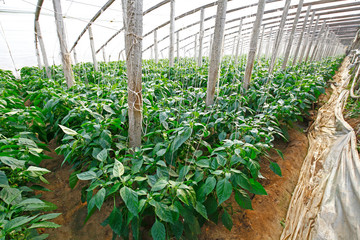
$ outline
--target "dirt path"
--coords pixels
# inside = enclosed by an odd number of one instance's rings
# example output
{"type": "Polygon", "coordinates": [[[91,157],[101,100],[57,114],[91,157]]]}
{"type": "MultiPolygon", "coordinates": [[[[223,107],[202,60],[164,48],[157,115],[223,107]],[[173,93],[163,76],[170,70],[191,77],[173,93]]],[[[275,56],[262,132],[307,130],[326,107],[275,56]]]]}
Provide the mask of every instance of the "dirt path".
{"type": "Polygon", "coordinates": [[[44,232],[50,234],[48,240],[112,240],[112,232],[109,226],[103,227],[100,225],[110,213],[112,209],[112,202],[105,202],[102,207],[101,212],[97,211],[84,226],[84,221],[87,215],[87,205],[81,202],[81,190],[85,183],[79,183],[74,189],[70,189],[68,180],[72,169],[66,164],[61,168],[61,164],[64,158],[56,154],[53,150],[56,148],[55,141],[51,141],[49,145],[51,152],[47,152],[45,153],[53,159],[43,161],[42,166],[50,170],[52,172],[44,176],[51,184],[44,186],[53,191],[49,192],[41,192],[43,200],[51,202],[57,205],[58,209],[54,211],[63,213],[58,218],[54,219],[55,223],[62,225],[59,229],[46,229],[44,232]]]}
{"type": "Polygon", "coordinates": [[[232,196],[233,207],[235,205],[233,218],[234,224],[230,233],[220,222],[217,226],[211,222],[204,225],[202,229],[202,233],[200,239],[205,240],[231,240],[235,239],[254,240],[262,240],[279,239],[283,228],[282,224],[286,216],[287,209],[291,198],[291,195],[296,185],[299,175],[301,166],[307,153],[308,143],[306,134],[292,128],[289,132],[290,138],[288,143],[283,143],[279,142],[275,147],[281,150],[284,156],[284,161],[273,149],[270,153],[271,160],[277,162],[281,168],[283,177],[276,176],[269,168],[267,164],[262,164],[261,169],[261,173],[266,179],[261,182],[264,186],[268,194],[267,196],[256,195],[252,201],[253,210],[241,210],[237,205],[232,196]]]}

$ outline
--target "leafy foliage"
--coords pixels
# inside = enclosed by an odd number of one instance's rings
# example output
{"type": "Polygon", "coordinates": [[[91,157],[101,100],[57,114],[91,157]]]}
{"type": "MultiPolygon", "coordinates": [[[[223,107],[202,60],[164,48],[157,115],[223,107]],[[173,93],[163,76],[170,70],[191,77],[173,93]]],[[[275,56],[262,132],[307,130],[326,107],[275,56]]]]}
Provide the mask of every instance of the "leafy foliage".
{"type": "MultiPolygon", "coordinates": [[[[173,68],[169,68],[166,60],[156,64],[152,61],[144,61],[143,72],[143,111],[144,131],[142,148],[130,150],[128,146],[127,95],[126,68],[123,62],[102,63],[99,72],[95,72],[89,63],[74,66],[77,85],[67,91],[63,76],[58,67],[53,67],[54,79],[42,81],[42,73],[32,69],[22,70],[22,80],[26,90],[26,99],[31,100],[36,108],[40,110],[45,124],[45,133],[41,134],[45,141],[58,136],[62,144],[56,151],[66,157],[64,161],[73,165],[76,174],[70,177],[72,188],[78,180],[89,181],[84,190],[83,200],[87,202],[89,218],[96,209],[100,209],[106,199],[114,199],[114,209],[103,225],[109,224],[115,233],[128,240],[130,231],[135,239],[140,237],[140,227],[145,217],[152,216],[151,236],[155,239],[165,239],[171,237],[193,239],[200,233],[200,226],[208,219],[217,223],[219,216],[226,228],[232,229],[230,198],[234,192],[236,202],[244,209],[252,209],[250,196],[254,194],[267,195],[260,181],[260,156],[272,147],[275,138],[285,138],[281,126],[301,120],[325,88],[326,81],[339,64],[339,60],[328,59],[322,62],[303,64],[289,68],[285,71],[278,70],[272,77],[268,76],[266,65],[256,65],[251,86],[245,94],[242,87],[243,65],[234,65],[230,58],[223,60],[216,103],[207,109],[204,102],[208,63],[206,58],[202,67],[197,67],[193,60],[184,58],[173,68]]],[[[275,162],[269,162],[270,167],[276,174],[281,175],[281,170],[275,162]]]]}

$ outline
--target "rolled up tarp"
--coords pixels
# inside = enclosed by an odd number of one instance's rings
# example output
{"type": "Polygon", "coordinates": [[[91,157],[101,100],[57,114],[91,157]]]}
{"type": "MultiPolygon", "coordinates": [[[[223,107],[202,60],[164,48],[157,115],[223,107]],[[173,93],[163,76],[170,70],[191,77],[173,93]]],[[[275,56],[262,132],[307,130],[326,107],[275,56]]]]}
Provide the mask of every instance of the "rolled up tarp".
{"type": "Polygon", "coordinates": [[[349,83],[349,71],[347,67],[350,61],[346,58],[335,78],[336,83],[332,86],[333,92],[329,101],[323,106],[319,110],[316,120],[311,127],[308,135],[309,141],[309,149],[301,170],[298,183],[293,194],[285,221],[285,227],[281,236],[282,240],[303,240],[307,239],[326,240],[345,240],[360,239],[360,164],[359,157],[356,147],[356,136],[354,131],[351,127],[344,119],[342,113],[350,92],[346,88],[349,83]]]}

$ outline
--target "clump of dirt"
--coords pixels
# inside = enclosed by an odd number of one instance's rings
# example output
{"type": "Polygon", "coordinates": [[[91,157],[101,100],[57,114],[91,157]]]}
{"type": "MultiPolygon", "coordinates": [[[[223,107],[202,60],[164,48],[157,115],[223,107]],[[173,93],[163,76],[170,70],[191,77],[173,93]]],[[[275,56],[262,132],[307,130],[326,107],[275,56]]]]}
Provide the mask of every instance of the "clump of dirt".
{"type": "Polygon", "coordinates": [[[56,154],[54,151],[56,144],[53,139],[49,144],[50,152],[45,152],[46,155],[52,157],[52,159],[44,160],[41,165],[51,171],[51,173],[46,174],[45,177],[51,184],[43,186],[51,190],[51,192],[38,192],[42,195],[41,199],[56,204],[59,208],[53,212],[63,213],[60,216],[53,220],[56,223],[61,225],[61,227],[57,229],[47,229],[43,231],[49,234],[48,240],[112,240],[112,231],[109,226],[103,227],[100,225],[112,211],[113,205],[112,201],[106,201],[101,208],[101,212],[97,211],[92,215],[88,222],[84,226],[84,222],[87,216],[87,204],[81,202],[81,190],[85,184],[84,182],[78,183],[74,189],[70,188],[68,180],[72,171],[70,166],[66,163],[61,167],[64,157],[56,154]]]}
{"type": "Polygon", "coordinates": [[[271,171],[267,160],[263,159],[261,166],[261,173],[266,179],[261,181],[268,194],[267,196],[256,195],[252,201],[253,210],[242,210],[237,204],[232,196],[230,200],[234,208],[233,222],[234,224],[232,230],[228,231],[221,223],[217,225],[211,222],[206,223],[203,227],[200,239],[205,240],[222,240],[239,239],[248,240],[279,239],[283,229],[284,221],[291,198],[292,193],[297,183],[303,161],[307,153],[308,145],[308,140],[306,136],[301,130],[289,129],[289,142],[285,143],[281,141],[275,143],[275,148],[281,150],[285,160],[282,159],[274,149],[269,152],[271,161],[278,163],[282,171],[282,177],[276,175],[271,171]]]}

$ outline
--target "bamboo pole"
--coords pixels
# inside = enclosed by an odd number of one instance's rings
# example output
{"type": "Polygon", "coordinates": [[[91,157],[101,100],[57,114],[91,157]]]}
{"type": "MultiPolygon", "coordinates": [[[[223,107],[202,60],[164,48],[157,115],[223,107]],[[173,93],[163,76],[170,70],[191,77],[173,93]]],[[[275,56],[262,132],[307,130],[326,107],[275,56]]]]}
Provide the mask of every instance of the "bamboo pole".
{"type": "Polygon", "coordinates": [[[177,39],[176,44],[177,42],[176,46],[177,44],[177,61],[179,61],[180,57],[180,50],[178,49],[180,49],[179,45],[180,43],[179,32],[176,33],[177,39]]]}
{"type": "Polygon", "coordinates": [[[297,61],[297,58],[299,53],[300,47],[301,49],[302,40],[305,30],[308,19],[310,12],[311,6],[308,6],[308,8],[306,14],[301,31],[300,36],[299,36],[296,50],[294,54],[292,65],[295,65],[297,61]]]}
{"type": "Polygon", "coordinates": [[[55,20],[56,23],[57,33],[59,41],[62,59],[63,69],[64,74],[68,88],[72,87],[75,83],[74,77],[72,69],[71,62],[70,54],[67,49],[67,45],[65,32],[63,20],[61,4],[60,5],[60,0],[53,0],[53,4],[55,20]]]}
{"type": "Polygon", "coordinates": [[[207,89],[206,100],[206,106],[210,106],[214,103],[215,89],[217,84],[219,71],[221,60],[221,54],[222,50],[221,48],[224,35],[225,21],[226,18],[227,0],[219,0],[218,2],[216,19],[215,24],[213,44],[212,45],[210,61],[208,75],[207,89]]]}
{"type": "Polygon", "coordinates": [[[35,49],[37,61],[39,69],[42,69],[42,64],[39,51],[38,44],[38,40],[36,35],[35,37],[35,49]]]}
{"type": "Polygon", "coordinates": [[[154,31],[154,49],[155,59],[155,63],[158,63],[159,57],[158,45],[157,36],[157,31],[154,31]]]}
{"type": "MultiPolygon", "coordinates": [[[[317,30],[319,22],[320,16],[321,15],[318,15],[315,25],[312,31],[312,35],[311,40],[307,49],[305,57],[305,62],[307,62],[309,57],[310,52],[312,48],[313,42],[314,44],[316,34],[315,34],[317,30]]],[[[314,13],[315,15],[315,12],[314,13]]]]}
{"type": "Polygon", "coordinates": [[[269,56],[271,43],[273,32],[273,27],[271,27],[270,30],[268,39],[265,53],[266,58],[270,57],[269,56]]]}
{"type": "Polygon", "coordinates": [[[284,27],[286,22],[286,20],[290,6],[291,0],[286,0],[284,7],[283,12],[280,23],[279,30],[276,36],[276,38],[275,40],[272,54],[269,67],[269,73],[271,74],[273,71],[278,53],[280,46],[281,41],[283,36],[284,27]]]}
{"type": "Polygon", "coordinates": [[[264,12],[265,4],[265,0],[259,0],[256,17],[256,19],[254,23],[252,34],[249,48],[249,52],[245,71],[244,82],[244,89],[247,90],[249,86],[253,69],[256,51],[258,38],[259,36],[260,28],[264,12]]]}
{"type": "Polygon", "coordinates": [[[105,48],[102,49],[103,58],[105,63],[107,62],[106,57],[105,48]]]}
{"type": "Polygon", "coordinates": [[[51,74],[50,72],[48,60],[45,48],[44,42],[43,40],[41,31],[39,22],[37,21],[35,21],[36,26],[37,38],[38,36],[39,43],[41,50],[43,58],[43,60],[47,77],[50,78],[51,78],[51,74]]]}
{"type": "Polygon", "coordinates": [[[73,55],[75,64],[78,64],[78,62],[76,48],[74,48],[73,51],[73,55]]]}
{"type": "Polygon", "coordinates": [[[241,37],[242,29],[243,22],[243,18],[241,18],[240,21],[238,33],[237,37],[237,41],[235,55],[235,66],[238,62],[239,52],[241,37]]]}
{"type": "Polygon", "coordinates": [[[128,129],[129,137],[129,144],[130,148],[139,147],[141,146],[142,122],[142,44],[143,22],[143,17],[142,12],[143,4],[143,0],[127,0],[126,8],[127,24],[125,28],[126,32],[125,42],[128,85],[128,100],[129,130],[128,129]]]}
{"type": "Polygon", "coordinates": [[[197,36],[199,35],[195,34],[194,49],[194,59],[196,62],[197,58],[197,36]]]}
{"type": "Polygon", "coordinates": [[[201,67],[202,65],[203,46],[204,30],[204,8],[202,8],[200,14],[200,23],[199,40],[199,51],[198,62],[198,66],[201,67]]]}
{"type": "Polygon", "coordinates": [[[83,30],[80,34],[77,39],[73,45],[70,50],[70,52],[75,48],[81,38],[85,33],[86,31],[105,10],[112,5],[112,3],[116,0],[108,0],[110,1],[106,2],[104,6],[96,13],[83,30]]]}
{"type": "Polygon", "coordinates": [[[265,23],[262,27],[262,31],[259,45],[258,53],[257,58],[257,62],[260,62],[260,60],[262,53],[262,48],[264,35],[265,29],[266,24],[265,26],[265,23]]]}
{"type": "Polygon", "coordinates": [[[304,0],[300,0],[295,18],[293,24],[289,39],[286,50],[282,66],[282,69],[284,69],[286,68],[289,57],[291,50],[295,34],[295,32],[296,28],[303,4],[304,0]]]}
{"type": "Polygon", "coordinates": [[[310,24],[309,24],[307,29],[306,36],[303,48],[302,49],[301,54],[299,60],[300,64],[303,60],[303,59],[305,52],[306,49],[308,44],[309,44],[310,32],[311,27],[312,27],[315,16],[315,12],[313,12],[313,13],[310,20],[310,24]]]}
{"type": "Polygon", "coordinates": [[[94,44],[94,40],[92,31],[92,27],[90,26],[88,29],[89,36],[90,42],[90,44],[92,56],[94,68],[95,71],[98,71],[98,65],[96,57],[95,49],[94,44]]]}
{"type": "Polygon", "coordinates": [[[169,55],[169,63],[170,67],[174,67],[174,40],[175,22],[175,0],[171,0],[170,3],[170,32],[169,37],[170,35],[169,55]]]}
{"type": "Polygon", "coordinates": [[[322,25],[319,33],[316,39],[316,41],[313,51],[311,55],[310,61],[314,61],[319,45],[319,43],[321,36],[324,32],[326,27],[326,22],[324,21],[322,25]]]}

